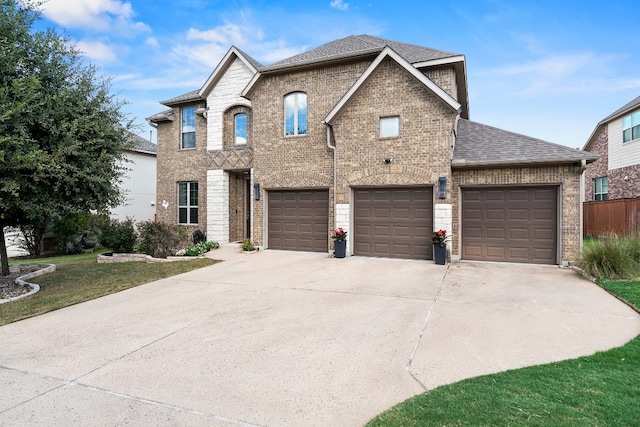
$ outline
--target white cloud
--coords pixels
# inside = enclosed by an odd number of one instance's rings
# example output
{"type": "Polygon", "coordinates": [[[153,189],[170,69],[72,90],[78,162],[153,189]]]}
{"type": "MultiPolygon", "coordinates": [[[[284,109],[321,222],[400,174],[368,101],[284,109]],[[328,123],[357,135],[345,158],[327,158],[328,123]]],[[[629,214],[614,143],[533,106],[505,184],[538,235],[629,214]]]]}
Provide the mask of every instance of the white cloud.
{"type": "Polygon", "coordinates": [[[345,11],[349,8],[349,4],[344,2],[343,0],[332,0],[330,4],[331,7],[334,8],[345,11]]]}
{"type": "Polygon", "coordinates": [[[118,57],[114,47],[106,44],[100,41],[81,40],[76,43],[76,48],[85,56],[93,60],[101,62],[111,62],[116,61],[118,57]]]}
{"type": "Polygon", "coordinates": [[[98,31],[116,30],[125,35],[132,33],[144,32],[150,30],[146,24],[134,20],[134,13],[131,3],[115,0],[49,0],[42,5],[43,12],[46,17],[61,26],[69,28],[80,28],[98,31]]]}
{"type": "Polygon", "coordinates": [[[159,47],[159,43],[156,37],[149,37],[145,40],[145,44],[154,48],[155,48],[159,47]]]}
{"type": "Polygon", "coordinates": [[[618,66],[624,58],[618,55],[607,55],[594,52],[575,52],[564,54],[553,54],[520,64],[491,69],[481,73],[485,77],[493,79],[495,84],[508,84],[513,87],[517,85],[516,95],[543,95],[551,93],[556,94],[562,93],[564,94],[584,92],[592,92],[607,88],[611,90],[627,87],[637,88],[638,78],[621,78],[617,76],[618,66]]]}

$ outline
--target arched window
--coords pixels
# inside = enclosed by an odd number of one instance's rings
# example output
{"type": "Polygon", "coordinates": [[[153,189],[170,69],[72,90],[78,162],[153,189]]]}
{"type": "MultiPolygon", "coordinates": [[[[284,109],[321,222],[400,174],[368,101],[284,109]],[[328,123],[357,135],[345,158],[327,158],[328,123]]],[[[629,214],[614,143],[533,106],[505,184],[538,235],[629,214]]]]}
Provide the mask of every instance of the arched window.
{"type": "Polygon", "coordinates": [[[235,138],[234,140],[236,145],[245,145],[247,142],[247,113],[240,113],[235,115],[234,120],[234,132],[235,138]]]}
{"type": "Polygon", "coordinates": [[[284,97],[284,118],[285,136],[306,135],[307,133],[307,95],[303,92],[294,92],[284,97]]]}

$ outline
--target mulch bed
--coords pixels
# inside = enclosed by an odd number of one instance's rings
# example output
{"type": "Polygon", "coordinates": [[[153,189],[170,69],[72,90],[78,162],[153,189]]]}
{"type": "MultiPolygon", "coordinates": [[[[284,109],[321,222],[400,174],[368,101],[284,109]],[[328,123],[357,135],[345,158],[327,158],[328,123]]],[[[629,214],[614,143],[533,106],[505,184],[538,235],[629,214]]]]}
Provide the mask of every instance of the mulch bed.
{"type": "Polygon", "coordinates": [[[16,285],[15,280],[19,277],[38,270],[44,268],[44,266],[38,265],[23,265],[19,266],[11,266],[9,276],[0,276],[0,299],[5,299],[14,298],[32,291],[32,287],[27,285],[25,286],[16,285]]]}

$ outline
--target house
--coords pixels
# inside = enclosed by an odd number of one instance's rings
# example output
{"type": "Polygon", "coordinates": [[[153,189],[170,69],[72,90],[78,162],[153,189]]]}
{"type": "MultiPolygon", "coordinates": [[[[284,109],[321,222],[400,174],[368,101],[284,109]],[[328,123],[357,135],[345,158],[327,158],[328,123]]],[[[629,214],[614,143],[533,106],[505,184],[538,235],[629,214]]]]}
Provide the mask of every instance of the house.
{"type": "Polygon", "coordinates": [[[133,143],[131,148],[125,152],[125,162],[123,166],[127,169],[120,183],[126,198],[123,204],[112,209],[110,213],[112,218],[122,220],[129,218],[139,221],[154,220],[156,209],[156,145],[144,138],[134,134],[130,134],[133,143]]]}
{"type": "Polygon", "coordinates": [[[599,122],[585,145],[584,149],[599,155],[599,159],[588,165],[584,175],[585,183],[585,192],[584,201],[610,200],[640,197],[640,95],[599,122]]]}
{"type": "Polygon", "coordinates": [[[265,67],[235,47],[231,48],[201,88],[161,103],[170,108],[147,119],[158,132],[158,220],[203,229],[210,240],[225,242],[250,238],[259,246],[272,249],[332,252],[331,231],[338,226],[348,230],[347,251],[348,255],[432,259],[431,233],[444,228],[450,234],[449,246],[451,259],[562,264],[577,258],[581,240],[580,194],[582,170],[596,155],[469,121],[466,63],[464,55],[363,35],[340,39],[265,67]]]}

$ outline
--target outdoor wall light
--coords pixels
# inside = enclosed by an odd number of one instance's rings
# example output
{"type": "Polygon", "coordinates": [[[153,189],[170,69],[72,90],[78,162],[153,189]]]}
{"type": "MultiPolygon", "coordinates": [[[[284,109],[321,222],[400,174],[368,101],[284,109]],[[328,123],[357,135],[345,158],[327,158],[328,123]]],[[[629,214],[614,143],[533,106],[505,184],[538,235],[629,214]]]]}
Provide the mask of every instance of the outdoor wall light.
{"type": "Polygon", "coordinates": [[[260,184],[258,183],[254,183],[253,185],[254,199],[255,201],[259,201],[260,199],[260,184]]]}
{"type": "Polygon", "coordinates": [[[393,158],[385,158],[384,161],[385,164],[390,164],[393,160],[393,158]]]}
{"type": "Polygon", "coordinates": [[[438,195],[440,199],[445,199],[446,197],[446,186],[447,178],[445,177],[439,177],[438,180],[438,195]]]}

